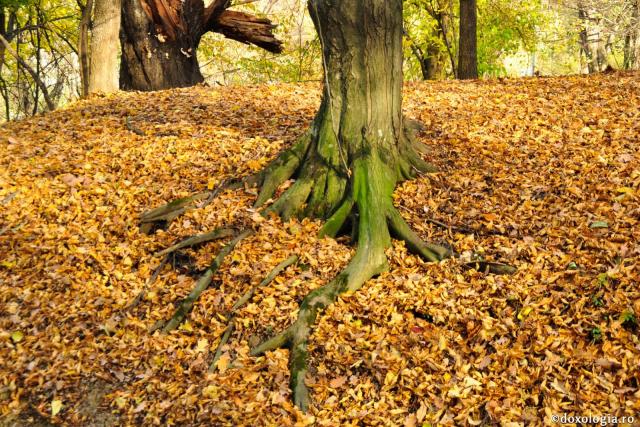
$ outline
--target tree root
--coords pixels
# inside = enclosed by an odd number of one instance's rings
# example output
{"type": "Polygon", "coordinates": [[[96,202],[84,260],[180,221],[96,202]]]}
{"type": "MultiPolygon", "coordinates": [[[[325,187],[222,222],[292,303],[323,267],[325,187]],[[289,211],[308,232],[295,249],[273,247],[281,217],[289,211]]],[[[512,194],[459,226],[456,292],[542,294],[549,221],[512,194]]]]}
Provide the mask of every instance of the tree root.
{"type": "MultiPolygon", "coordinates": [[[[197,282],[195,286],[188,296],[181,302],[171,318],[166,322],[162,328],[163,332],[167,333],[177,328],[182,322],[191,310],[194,304],[203,292],[208,288],[212,281],[213,276],[217,271],[225,258],[235,247],[240,241],[254,233],[254,230],[245,230],[238,235],[228,244],[222,249],[205,272],[197,282]]],[[[158,329],[161,325],[157,325],[154,329],[158,329]]]]}
{"type": "Polygon", "coordinates": [[[235,318],[232,318],[229,323],[222,336],[218,345],[212,361],[209,367],[209,373],[214,371],[221,356],[222,356],[223,346],[226,345],[232,333],[235,328],[235,318]]]}
{"type": "Polygon", "coordinates": [[[264,177],[259,194],[254,205],[254,209],[263,206],[266,202],[272,198],[278,188],[287,180],[292,177],[299,168],[308,150],[312,140],[310,132],[307,132],[289,149],[280,154],[264,171],[264,177]]]}
{"type": "Polygon", "coordinates": [[[426,243],[414,232],[401,216],[395,208],[390,210],[388,215],[389,225],[393,234],[398,238],[406,242],[408,248],[413,252],[432,262],[437,262],[445,258],[449,257],[453,254],[451,250],[442,246],[426,243]]]}
{"type": "Polygon", "coordinates": [[[182,249],[198,245],[222,238],[233,236],[236,232],[232,229],[226,228],[221,228],[208,233],[198,235],[189,237],[174,245],[156,254],[158,256],[163,256],[168,255],[182,249]]]}
{"type": "Polygon", "coordinates": [[[267,275],[265,279],[245,293],[234,305],[226,316],[229,320],[227,328],[225,330],[216,350],[213,360],[209,368],[210,372],[214,371],[218,361],[222,353],[222,348],[228,341],[232,332],[235,327],[235,315],[236,311],[245,305],[252,298],[256,291],[258,289],[269,284],[283,271],[288,267],[298,261],[298,256],[291,256],[277,266],[267,275]]]}
{"type": "Polygon", "coordinates": [[[310,403],[309,394],[305,381],[307,370],[308,342],[311,331],[319,312],[335,302],[340,295],[346,292],[354,292],[361,288],[366,281],[388,269],[388,264],[385,249],[391,245],[390,230],[396,234],[421,255],[432,261],[440,260],[451,252],[446,249],[435,245],[427,244],[418,238],[400,216],[391,203],[391,196],[395,183],[391,169],[376,154],[354,162],[353,186],[350,195],[333,216],[323,231],[329,235],[339,230],[353,208],[357,208],[358,216],[358,246],[354,256],[345,270],[329,283],[309,293],[301,303],[296,321],[281,333],[252,349],[251,354],[255,356],[280,348],[290,349],[289,367],[291,375],[290,382],[294,402],[301,410],[306,411],[310,403]]]}
{"type": "MultiPolygon", "coordinates": [[[[291,387],[294,403],[305,412],[311,403],[305,380],[307,371],[308,341],[319,313],[337,300],[342,293],[358,291],[369,279],[389,269],[385,251],[391,244],[392,235],[405,242],[409,250],[429,261],[436,262],[455,254],[450,249],[423,241],[410,227],[392,204],[392,195],[398,181],[414,178],[418,174],[436,171],[420,157],[416,141],[406,129],[399,142],[398,153],[389,156],[386,150],[348,153],[351,157],[348,165],[344,161],[342,149],[330,123],[319,120],[312,127],[313,131],[306,134],[261,172],[246,179],[242,183],[262,184],[254,207],[259,208],[269,202],[283,183],[295,176],[296,180],[263,214],[276,213],[285,220],[298,215],[327,219],[319,235],[336,237],[350,220],[353,227],[357,249],[348,266],[329,283],[310,292],[301,302],[297,318],[288,328],[252,349],[250,354],[257,356],[283,347],[290,350],[289,364],[291,387]]],[[[162,330],[168,332],[178,327],[203,291],[209,286],[224,257],[230,253],[238,242],[253,232],[245,231],[239,235],[221,251],[191,292],[182,302],[162,330]]],[[[214,370],[235,327],[235,312],[252,298],[256,289],[269,283],[283,270],[297,261],[297,257],[291,257],[279,265],[258,285],[251,289],[236,302],[228,315],[228,323],[217,347],[210,369],[214,370]]],[[[160,221],[170,221],[201,200],[211,201],[212,192],[205,192],[170,204],[143,215],[143,224],[160,221]]],[[[199,242],[201,238],[216,238],[211,234],[187,239],[162,252],[164,255],[199,242]]],[[[511,272],[512,267],[495,263],[475,262],[490,272],[511,272]]]]}
{"type": "Polygon", "coordinates": [[[490,262],[482,260],[468,262],[463,264],[464,268],[473,269],[489,274],[504,275],[510,275],[514,274],[518,271],[515,267],[505,264],[493,262],[490,262]]]}
{"type": "Polygon", "coordinates": [[[142,214],[140,218],[140,231],[145,234],[149,234],[160,224],[168,225],[177,218],[190,210],[197,208],[203,208],[209,205],[219,193],[225,190],[229,190],[239,188],[245,185],[253,185],[262,179],[263,172],[237,180],[223,180],[214,190],[197,193],[191,196],[175,200],[165,205],[142,214]]]}
{"type": "Polygon", "coordinates": [[[162,270],[169,260],[169,256],[167,254],[163,259],[159,265],[158,265],[145,285],[141,291],[132,302],[129,306],[126,307],[125,311],[129,312],[139,305],[139,304],[146,295],[149,289],[157,279],[162,270]]]}

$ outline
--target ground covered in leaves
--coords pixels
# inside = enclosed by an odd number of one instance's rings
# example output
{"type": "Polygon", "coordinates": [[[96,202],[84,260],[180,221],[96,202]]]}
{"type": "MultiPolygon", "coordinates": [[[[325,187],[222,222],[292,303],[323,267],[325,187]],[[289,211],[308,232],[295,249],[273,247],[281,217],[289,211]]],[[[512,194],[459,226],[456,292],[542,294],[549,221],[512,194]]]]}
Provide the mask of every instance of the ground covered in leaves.
{"type": "Polygon", "coordinates": [[[315,239],[318,222],[264,220],[249,208],[256,195],[252,188],[224,192],[206,208],[189,212],[164,230],[148,236],[140,233],[136,221],[144,210],[217,184],[224,179],[258,170],[307,128],[320,99],[316,85],[187,89],[147,94],[124,94],[80,102],[48,115],[5,125],[0,130],[0,425],[42,425],[203,424],[216,425],[476,425],[495,422],[548,424],[552,414],[640,415],[640,288],[640,75],[620,74],[591,77],[417,84],[406,86],[405,113],[427,125],[420,137],[441,172],[401,185],[395,199],[407,221],[427,240],[450,243],[463,258],[427,265],[397,242],[389,251],[392,271],[366,284],[360,292],[342,297],[322,315],[310,343],[312,410],[304,415],[290,404],[286,350],[250,358],[249,347],[294,321],[299,300],[343,269],[353,252],[345,240],[315,239]],[[257,233],[238,244],[181,328],[167,335],[149,331],[158,320],[166,319],[225,241],[185,251],[170,260],[138,306],[128,309],[162,259],[154,254],[183,237],[227,225],[255,227],[257,233]],[[236,327],[213,374],[207,369],[228,322],[224,315],[246,291],[292,254],[302,259],[257,293],[237,315],[236,327]],[[465,268],[465,263],[478,256],[518,267],[514,276],[494,276],[465,268]]]}

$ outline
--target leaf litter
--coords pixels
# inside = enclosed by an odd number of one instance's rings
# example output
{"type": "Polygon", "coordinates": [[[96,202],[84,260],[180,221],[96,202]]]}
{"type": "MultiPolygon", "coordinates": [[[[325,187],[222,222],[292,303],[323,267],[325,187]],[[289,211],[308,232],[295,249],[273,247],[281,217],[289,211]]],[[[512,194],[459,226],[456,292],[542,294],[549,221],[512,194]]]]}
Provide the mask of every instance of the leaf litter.
{"type": "Polygon", "coordinates": [[[323,313],[311,338],[309,384],[314,402],[309,414],[300,413],[290,402],[287,351],[280,350],[252,359],[249,348],[294,321],[300,299],[341,271],[353,253],[346,240],[316,239],[319,222],[264,219],[250,209],[256,189],[225,190],[206,207],[190,211],[169,226],[148,236],[138,231],[138,217],[146,210],[260,169],[307,128],[319,103],[320,88],[314,84],[185,89],[90,98],[49,114],[0,127],[0,415],[11,421],[26,413],[68,425],[95,425],[102,413],[121,424],[312,425],[477,425],[494,422],[546,424],[553,413],[633,415],[640,413],[639,267],[640,243],[640,81],[636,73],[585,77],[407,84],[405,94],[405,114],[426,124],[420,138],[440,172],[400,185],[395,200],[404,217],[428,241],[449,243],[462,257],[437,264],[425,263],[397,242],[389,251],[391,270],[366,284],[360,292],[343,296],[323,313]],[[221,227],[254,228],[257,232],[243,240],[225,261],[180,328],[172,333],[149,332],[157,322],[168,319],[227,240],[218,240],[174,253],[151,284],[150,278],[163,259],[156,254],[190,235],[206,233],[221,227]],[[479,260],[501,262],[518,267],[515,275],[499,277],[464,267],[479,260]],[[294,255],[301,258],[265,286],[257,286],[278,265],[294,255]],[[89,413],[83,400],[92,388],[104,388],[99,404],[89,413]],[[231,309],[250,290],[253,297],[235,312],[231,309]],[[232,320],[230,339],[218,346],[232,320]],[[207,369],[219,349],[214,371],[207,369]],[[140,303],[128,309],[144,289],[140,303]]]}

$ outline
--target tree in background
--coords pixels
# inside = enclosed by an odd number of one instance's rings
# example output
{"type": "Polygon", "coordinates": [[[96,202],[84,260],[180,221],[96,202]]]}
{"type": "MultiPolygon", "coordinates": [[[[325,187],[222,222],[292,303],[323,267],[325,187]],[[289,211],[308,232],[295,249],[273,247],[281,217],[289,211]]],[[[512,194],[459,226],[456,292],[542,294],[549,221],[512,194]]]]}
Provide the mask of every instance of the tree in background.
{"type": "Polygon", "coordinates": [[[541,29],[546,28],[548,24],[539,0],[479,0],[478,5],[479,14],[478,19],[478,70],[480,75],[491,77],[505,75],[505,60],[509,57],[519,53],[529,56],[529,68],[526,74],[533,75],[535,71],[535,57],[537,53],[541,29]]]}
{"type": "Polygon", "coordinates": [[[246,13],[227,9],[231,6],[231,0],[215,0],[206,7],[203,0],[123,0],[121,33],[122,57],[120,72],[120,85],[122,89],[133,90],[153,90],[189,86],[202,82],[203,78],[197,58],[197,49],[201,39],[206,32],[217,32],[229,38],[243,43],[256,45],[271,52],[279,53],[282,49],[282,43],[273,36],[273,25],[270,20],[256,17],[246,13]]]}
{"type": "Polygon", "coordinates": [[[93,18],[91,29],[89,80],[88,93],[100,92],[107,93],[118,91],[119,49],[119,39],[121,16],[121,0],[93,0],[94,5],[93,18]]]}
{"type": "Polygon", "coordinates": [[[452,1],[448,0],[410,0],[405,2],[405,37],[408,43],[410,53],[418,64],[422,78],[426,80],[441,79],[447,75],[447,61],[451,67],[452,75],[456,74],[456,63],[454,55],[455,41],[450,39],[453,28],[452,1]]]}
{"type": "Polygon", "coordinates": [[[252,48],[237,49],[237,45],[228,43],[217,34],[209,33],[201,45],[202,55],[213,58],[203,69],[206,79],[224,84],[241,83],[248,81],[261,83],[321,81],[322,73],[320,42],[307,9],[307,0],[279,0],[247,3],[243,8],[251,13],[269,17],[278,22],[277,35],[286,45],[286,53],[276,55],[264,50],[252,48]]]}
{"type": "Polygon", "coordinates": [[[640,0],[628,0],[628,4],[631,9],[630,17],[624,38],[624,51],[623,68],[627,70],[637,68],[640,64],[640,0]]]}
{"type": "Polygon", "coordinates": [[[562,5],[575,16],[576,21],[574,25],[578,28],[578,40],[583,60],[583,67],[589,73],[604,71],[609,68],[628,69],[638,68],[640,55],[640,2],[636,0],[573,0],[562,5]]]}
{"type": "Polygon", "coordinates": [[[77,70],[74,58],[77,54],[77,4],[69,0],[50,1],[38,0],[0,0],[0,60],[0,93],[4,106],[4,118],[8,120],[33,115],[43,111],[52,109],[61,102],[73,97],[78,87],[77,80],[77,70]]]}
{"type": "Polygon", "coordinates": [[[459,45],[459,58],[457,70],[457,77],[460,79],[474,79],[478,77],[477,39],[477,5],[476,0],[460,0],[460,22],[459,26],[460,30],[459,45]]]}

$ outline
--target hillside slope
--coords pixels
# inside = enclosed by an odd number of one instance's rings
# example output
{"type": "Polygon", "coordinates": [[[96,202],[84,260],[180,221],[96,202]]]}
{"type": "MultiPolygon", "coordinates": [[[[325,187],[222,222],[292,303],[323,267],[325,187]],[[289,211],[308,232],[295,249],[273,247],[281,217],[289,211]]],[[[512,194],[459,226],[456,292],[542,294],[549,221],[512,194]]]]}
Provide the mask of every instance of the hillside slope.
{"type": "Polygon", "coordinates": [[[637,416],[640,412],[640,288],[640,74],[548,79],[429,83],[406,86],[405,113],[427,125],[421,138],[441,172],[402,185],[395,194],[403,215],[426,240],[449,242],[464,258],[427,265],[396,243],[390,251],[391,271],[366,284],[360,292],[343,297],[323,314],[311,341],[311,387],[314,406],[310,414],[301,414],[289,403],[287,351],[277,351],[258,358],[248,356],[250,344],[290,324],[300,299],[342,269],[353,252],[343,241],[315,239],[319,223],[263,221],[249,209],[254,196],[252,188],[224,192],[207,207],[189,212],[166,229],[149,236],[139,233],[136,219],[147,209],[259,169],[307,128],[320,99],[315,85],[203,88],[93,98],[53,113],[0,127],[0,424],[121,425],[125,424],[294,425],[369,425],[478,424],[494,421],[548,424],[553,414],[637,416]],[[186,251],[166,265],[136,308],[127,310],[162,259],[153,255],[183,237],[227,225],[255,226],[258,232],[238,245],[179,331],[166,335],[148,332],[157,321],[166,319],[225,241],[186,251]],[[259,291],[237,315],[236,327],[213,374],[206,371],[228,322],[224,316],[237,300],[290,254],[302,260],[259,291]],[[463,266],[473,253],[518,267],[514,276],[487,275],[463,266]]]}

